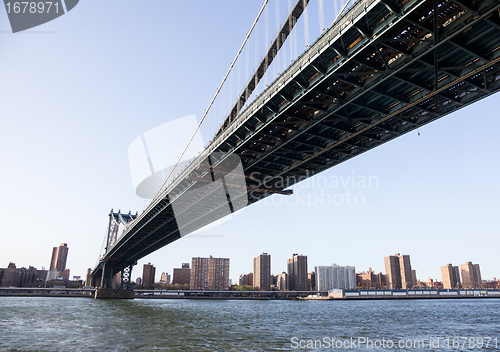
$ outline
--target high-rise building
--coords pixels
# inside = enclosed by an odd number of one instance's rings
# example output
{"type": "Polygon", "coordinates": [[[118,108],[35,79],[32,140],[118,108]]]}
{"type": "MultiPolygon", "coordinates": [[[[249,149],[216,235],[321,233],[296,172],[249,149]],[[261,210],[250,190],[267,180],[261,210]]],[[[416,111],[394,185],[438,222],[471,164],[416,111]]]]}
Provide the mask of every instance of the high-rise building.
{"type": "Polygon", "coordinates": [[[477,287],[482,287],[482,278],[480,270],[479,264],[474,264],[473,267],[473,274],[475,281],[477,285],[477,287]]]}
{"type": "Polygon", "coordinates": [[[164,284],[170,284],[170,275],[167,273],[163,272],[161,275],[160,282],[164,284]]]}
{"type": "Polygon", "coordinates": [[[387,284],[389,289],[401,289],[401,280],[399,263],[399,259],[395,256],[387,256],[384,257],[386,277],[387,279],[387,284]]]}
{"type": "Polygon", "coordinates": [[[399,258],[399,262],[401,279],[401,283],[402,289],[408,289],[413,287],[415,283],[414,283],[411,265],[410,260],[410,256],[408,255],[401,255],[397,254],[396,256],[399,258]]]}
{"type": "Polygon", "coordinates": [[[299,291],[307,291],[307,256],[295,254],[287,260],[287,274],[288,272],[287,281],[287,285],[288,290],[299,291]]]}
{"type": "Polygon", "coordinates": [[[175,268],[173,269],[173,273],[172,284],[179,284],[181,285],[190,284],[191,273],[191,269],[189,267],[189,263],[182,263],[182,268],[175,268]]]}
{"type": "Polygon", "coordinates": [[[453,267],[452,264],[448,264],[445,266],[441,267],[443,286],[444,289],[453,289],[456,287],[456,283],[454,279],[453,271],[453,267]]]}
{"type": "Polygon", "coordinates": [[[146,264],[144,264],[143,268],[142,283],[143,287],[147,289],[152,289],[155,282],[155,272],[156,268],[150,263],[146,264]]]}
{"type": "Polygon", "coordinates": [[[479,264],[472,264],[472,262],[467,262],[463,265],[460,265],[460,269],[464,288],[475,288],[482,287],[482,279],[480,271],[479,264]]]}
{"type": "Polygon", "coordinates": [[[339,266],[335,264],[330,265],[332,266],[319,266],[315,267],[316,285],[316,291],[328,291],[334,289],[356,289],[356,275],[354,266],[339,266]]]}
{"type": "Polygon", "coordinates": [[[281,291],[287,290],[287,273],[285,272],[283,272],[277,275],[277,289],[281,291]]]}
{"type": "Polygon", "coordinates": [[[271,284],[271,257],[268,253],[263,253],[253,259],[253,287],[265,291],[269,291],[271,284]]]}
{"type": "Polygon", "coordinates": [[[441,267],[443,282],[443,288],[446,289],[450,289],[459,288],[460,284],[460,279],[459,270],[457,266],[452,266],[452,264],[448,264],[445,266],[441,267]]]}
{"type": "Polygon", "coordinates": [[[192,258],[192,264],[190,284],[190,288],[193,290],[229,290],[229,258],[214,258],[210,255],[209,258],[204,258],[196,257],[192,258]]]}
{"type": "Polygon", "coordinates": [[[473,266],[471,262],[467,262],[466,264],[460,265],[460,269],[463,282],[463,287],[466,288],[474,288],[475,284],[475,281],[473,275],[473,266]]]}
{"type": "Polygon", "coordinates": [[[461,283],[460,268],[457,266],[453,266],[452,268],[454,281],[456,282],[457,288],[459,288],[461,287],[461,283]]]}
{"type": "Polygon", "coordinates": [[[315,272],[312,272],[307,274],[308,290],[308,291],[312,291],[315,290],[316,286],[316,279],[315,272]]]}
{"type": "Polygon", "coordinates": [[[248,273],[250,274],[244,274],[240,275],[239,282],[239,286],[253,286],[253,273],[248,273]]]}
{"type": "Polygon", "coordinates": [[[197,258],[192,258],[192,264],[190,282],[190,290],[208,290],[208,276],[209,258],[195,257],[197,258]]]}
{"type": "Polygon", "coordinates": [[[209,258],[208,283],[209,289],[218,291],[229,290],[229,258],[213,258],[211,255],[209,258]]]}
{"type": "Polygon", "coordinates": [[[51,258],[51,262],[49,270],[51,271],[55,270],[61,273],[66,269],[67,258],[69,249],[66,243],[62,243],[59,247],[53,247],[52,257],[51,258]]]}
{"type": "Polygon", "coordinates": [[[92,270],[93,269],[89,268],[87,270],[86,280],[85,281],[85,285],[86,287],[90,287],[92,283],[92,279],[91,274],[92,270]]]}
{"type": "Polygon", "coordinates": [[[409,255],[402,255],[398,253],[393,256],[386,256],[384,259],[385,263],[385,267],[387,279],[387,283],[390,289],[403,289],[412,288],[416,283],[416,277],[414,278],[412,272],[411,264],[409,255]]]}

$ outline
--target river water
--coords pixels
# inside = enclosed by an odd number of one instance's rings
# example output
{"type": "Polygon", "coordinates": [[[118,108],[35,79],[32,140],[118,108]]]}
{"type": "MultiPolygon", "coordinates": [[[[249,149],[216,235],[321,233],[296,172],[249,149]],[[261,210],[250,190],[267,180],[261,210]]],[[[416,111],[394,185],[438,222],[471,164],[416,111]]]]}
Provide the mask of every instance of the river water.
{"type": "Polygon", "coordinates": [[[500,299],[420,300],[402,301],[273,301],[168,299],[102,300],[83,298],[0,297],[0,351],[245,351],[336,350],[352,351],[359,350],[455,351],[462,350],[500,350],[500,299]]]}

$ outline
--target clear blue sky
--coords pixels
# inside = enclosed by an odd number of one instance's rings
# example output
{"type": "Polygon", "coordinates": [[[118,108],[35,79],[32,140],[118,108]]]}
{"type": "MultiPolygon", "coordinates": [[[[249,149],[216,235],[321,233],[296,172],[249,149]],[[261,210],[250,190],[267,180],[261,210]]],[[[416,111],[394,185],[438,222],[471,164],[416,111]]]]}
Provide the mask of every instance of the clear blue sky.
{"type": "MultiPolygon", "coordinates": [[[[135,195],[129,168],[127,150],[130,142],[140,134],[163,123],[191,114],[202,115],[261,5],[261,1],[187,1],[151,0],[146,2],[85,0],[63,17],[25,32],[11,34],[5,10],[0,10],[0,201],[0,267],[6,267],[11,260],[19,266],[49,267],[52,247],[64,242],[69,246],[68,266],[72,275],[85,275],[86,269],[94,266],[104,237],[109,210],[143,210],[144,201],[135,195]]],[[[500,204],[498,131],[500,127],[497,96],[493,96],[420,129],[421,136],[411,133],[332,169],[295,188],[295,196],[274,196],[275,204],[263,203],[251,206],[231,220],[197,235],[188,236],[144,258],[134,270],[134,279],[142,274],[142,263],[152,262],[156,267],[158,275],[191,260],[193,256],[218,256],[231,258],[231,279],[236,280],[240,274],[252,271],[252,258],[263,252],[272,254],[272,273],[286,271],[286,259],[294,253],[307,254],[310,272],[317,265],[354,265],[357,271],[368,270],[384,271],[383,256],[396,253],[409,254],[419,279],[441,279],[440,267],[450,262],[457,265],[470,260],[481,265],[483,278],[500,277],[498,257],[500,234],[498,223],[500,204]],[[361,205],[313,205],[306,199],[322,193],[339,200],[349,192],[365,202],[361,205]],[[343,186],[340,181],[352,177],[376,177],[371,187],[343,186]],[[339,179],[339,186],[320,187],[314,181],[321,177],[339,179]]]]}

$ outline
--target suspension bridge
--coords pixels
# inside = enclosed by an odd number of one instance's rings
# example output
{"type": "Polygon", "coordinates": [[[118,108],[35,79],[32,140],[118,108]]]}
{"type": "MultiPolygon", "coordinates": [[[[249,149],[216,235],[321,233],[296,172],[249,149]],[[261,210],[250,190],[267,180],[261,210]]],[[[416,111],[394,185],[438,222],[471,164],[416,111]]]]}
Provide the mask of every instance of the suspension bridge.
{"type": "Polygon", "coordinates": [[[200,228],[268,196],[290,196],[292,185],[497,92],[500,86],[500,0],[361,0],[351,4],[334,1],[335,9],[331,10],[322,0],[300,0],[293,4],[289,3],[284,16],[280,15],[279,0],[275,0],[276,21],[273,38],[269,41],[270,1],[265,2],[210,104],[193,134],[204,133],[209,141],[186,166],[180,167],[179,162],[185,152],[189,152],[189,142],[151,203],[141,214],[121,214],[111,211],[105,250],[92,272],[93,284],[100,287],[98,296],[108,297],[113,276],[120,272],[122,280],[119,290],[125,292],[129,286],[132,267],[139,259],[200,228]],[[317,40],[309,42],[314,5],[318,12],[317,40]],[[265,28],[263,45],[258,30],[263,20],[265,28]],[[331,26],[325,26],[325,18],[330,14],[333,19],[331,26]],[[303,52],[297,56],[298,40],[303,44],[303,52]],[[241,68],[246,66],[245,81],[241,80],[241,68]],[[251,43],[256,57],[250,60],[251,43]],[[249,61],[254,71],[249,74],[249,61]],[[256,54],[260,46],[263,55],[256,54]]]}

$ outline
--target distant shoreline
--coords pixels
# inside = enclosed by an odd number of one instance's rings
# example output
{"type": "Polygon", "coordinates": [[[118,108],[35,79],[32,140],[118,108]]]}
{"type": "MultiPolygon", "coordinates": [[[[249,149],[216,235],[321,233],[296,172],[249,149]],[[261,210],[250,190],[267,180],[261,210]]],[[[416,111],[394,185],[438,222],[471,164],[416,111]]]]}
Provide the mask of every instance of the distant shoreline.
{"type": "MultiPolygon", "coordinates": [[[[329,293],[334,297],[328,297],[328,292],[290,291],[193,291],[189,290],[181,291],[153,290],[134,290],[134,298],[141,299],[187,299],[210,300],[306,300],[329,301],[370,300],[404,300],[427,299],[455,299],[500,298],[500,289],[454,289],[452,290],[334,290],[329,293]]],[[[91,298],[95,296],[96,289],[90,288],[81,289],[61,288],[10,288],[0,288],[0,297],[84,297],[91,298]]]]}

